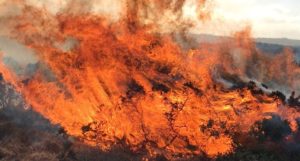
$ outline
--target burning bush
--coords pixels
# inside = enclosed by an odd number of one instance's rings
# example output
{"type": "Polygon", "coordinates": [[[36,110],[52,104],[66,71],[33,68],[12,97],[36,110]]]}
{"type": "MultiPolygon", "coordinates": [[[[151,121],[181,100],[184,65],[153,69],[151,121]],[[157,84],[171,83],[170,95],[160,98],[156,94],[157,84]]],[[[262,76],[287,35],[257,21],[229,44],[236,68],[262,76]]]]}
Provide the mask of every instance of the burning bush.
{"type": "MultiPolygon", "coordinates": [[[[24,76],[16,74],[11,70],[1,63],[0,70],[3,74],[3,78],[17,90],[32,109],[46,118],[53,124],[59,124],[67,134],[76,138],[90,146],[96,147],[101,151],[112,151],[117,147],[124,147],[133,153],[137,153],[145,159],[161,158],[171,160],[192,159],[196,156],[213,158],[219,155],[225,155],[233,152],[238,146],[233,138],[237,134],[246,134],[250,132],[253,124],[257,124],[257,134],[261,138],[278,141],[296,131],[297,127],[296,119],[300,116],[299,112],[286,103],[282,93],[274,92],[266,87],[278,83],[294,88],[298,82],[297,78],[300,72],[299,68],[293,59],[293,54],[288,50],[277,56],[273,57],[265,55],[257,50],[249,28],[234,34],[234,38],[217,44],[204,44],[194,49],[184,49],[173,39],[172,34],[163,34],[164,29],[170,28],[170,32],[181,32],[191,25],[182,19],[181,9],[185,1],[178,0],[162,2],[155,0],[138,0],[134,1],[125,1],[124,14],[117,22],[111,22],[103,16],[86,12],[75,12],[71,10],[79,4],[74,2],[67,9],[55,14],[33,7],[21,1],[14,2],[21,7],[21,14],[12,17],[6,21],[13,31],[8,35],[33,50],[44,68],[38,68],[33,76],[24,80],[24,76]],[[68,50],[62,48],[70,39],[74,42],[68,50]],[[157,11],[175,16],[171,17],[157,15],[157,11]],[[258,86],[256,82],[273,82],[266,85],[258,86]],[[272,118],[268,119],[269,112],[275,114],[272,118]]],[[[29,159],[34,157],[51,160],[55,156],[42,153],[38,156],[33,152],[29,159]]],[[[203,19],[206,15],[204,11],[206,1],[198,1],[202,12],[199,17],[203,19]]],[[[294,105],[299,99],[292,96],[289,102],[294,105]]]]}

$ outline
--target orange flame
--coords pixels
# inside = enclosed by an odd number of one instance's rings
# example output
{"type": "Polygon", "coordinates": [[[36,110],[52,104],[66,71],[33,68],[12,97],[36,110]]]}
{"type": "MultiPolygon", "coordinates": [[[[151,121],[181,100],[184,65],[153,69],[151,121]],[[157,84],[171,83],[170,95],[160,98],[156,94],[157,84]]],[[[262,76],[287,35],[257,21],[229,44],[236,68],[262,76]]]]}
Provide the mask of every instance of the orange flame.
{"type": "MultiPolygon", "coordinates": [[[[128,2],[127,8],[129,12],[118,22],[112,24],[99,15],[87,14],[78,15],[64,12],[54,16],[44,11],[25,5],[23,13],[15,18],[14,31],[11,36],[33,49],[40,60],[48,67],[55,80],[49,79],[44,71],[38,71],[35,76],[25,83],[16,76],[12,77],[6,68],[0,67],[1,71],[6,77],[6,81],[11,82],[21,93],[27,102],[35,110],[50,120],[54,124],[60,124],[69,134],[79,138],[91,145],[97,146],[103,150],[108,150],[118,143],[124,143],[134,151],[146,149],[149,156],[164,155],[168,158],[181,155],[187,156],[192,155],[206,154],[210,156],[232,152],[235,146],[231,134],[235,132],[247,133],[255,122],[264,118],[269,113],[276,113],[288,120],[295,126],[295,118],[299,117],[299,113],[282,102],[265,94],[255,95],[247,88],[229,90],[217,81],[220,77],[233,75],[246,81],[249,62],[255,58],[262,63],[256,65],[267,64],[274,68],[266,70],[266,75],[257,78],[262,79],[271,79],[276,73],[272,70],[279,68],[273,63],[282,58],[270,58],[258,52],[250,35],[250,29],[235,34],[235,39],[215,45],[209,44],[203,44],[197,49],[184,51],[169,36],[157,33],[156,27],[161,27],[161,22],[165,17],[156,22],[158,11],[171,13],[179,16],[184,0],[175,1],[137,0],[128,2]],[[67,51],[58,48],[56,44],[61,44],[69,38],[79,41],[74,47],[67,51]],[[146,6],[149,2],[154,5],[146,6]],[[156,9],[150,13],[151,9],[156,9]]],[[[286,63],[287,73],[300,72],[289,56],[286,63]]],[[[200,5],[207,1],[201,0],[200,5]]]]}

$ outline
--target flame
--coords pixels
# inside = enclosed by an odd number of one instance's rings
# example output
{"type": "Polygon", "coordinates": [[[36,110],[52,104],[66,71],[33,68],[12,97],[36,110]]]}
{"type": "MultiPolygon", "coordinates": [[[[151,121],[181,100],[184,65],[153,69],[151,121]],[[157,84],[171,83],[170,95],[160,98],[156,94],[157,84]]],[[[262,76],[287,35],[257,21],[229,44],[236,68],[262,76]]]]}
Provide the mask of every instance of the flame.
{"type": "MultiPolygon", "coordinates": [[[[49,69],[48,74],[40,69],[30,80],[25,82],[2,65],[0,69],[6,81],[11,82],[33,109],[47,118],[54,124],[60,124],[69,134],[78,138],[90,145],[96,146],[103,150],[109,150],[118,144],[124,144],[134,151],[145,149],[150,157],[161,155],[171,158],[182,155],[188,156],[205,154],[212,157],[232,152],[236,146],[231,135],[236,132],[247,133],[255,122],[268,117],[267,113],[275,113],[290,121],[296,131],[295,120],[300,114],[280,100],[269,96],[265,93],[255,95],[249,88],[227,89],[220,81],[227,76],[232,76],[243,81],[248,79],[249,62],[253,64],[254,58],[261,63],[256,63],[257,68],[262,69],[269,65],[270,69],[265,69],[265,74],[257,76],[258,81],[274,78],[275,74],[280,74],[277,70],[283,56],[273,57],[268,57],[256,50],[251,35],[250,28],[236,33],[233,40],[229,40],[218,44],[200,44],[200,48],[184,51],[169,35],[157,33],[175,24],[184,28],[190,24],[181,19],[181,10],[184,0],[178,1],[138,0],[126,2],[127,12],[117,23],[112,23],[100,15],[86,13],[82,14],[76,14],[67,11],[54,15],[33,7],[25,5],[21,15],[15,17],[14,22],[8,23],[14,29],[10,36],[34,50],[40,61],[49,69]],[[71,49],[66,51],[58,48],[56,44],[63,44],[70,37],[78,42],[71,49]],[[172,18],[163,16],[159,18],[158,12],[177,15],[172,18]]],[[[299,73],[299,69],[292,61],[291,54],[288,50],[284,53],[290,56],[285,63],[287,72],[281,74],[289,78],[293,77],[293,73],[299,73]]],[[[294,80],[286,80],[288,84],[295,84],[294,80]]],[[[198,5],[204,5],[207,1],[201,0],[198,5]]],[[[199,17],[204,18],[206,14],[202,13],[199,17]]],[[[249,71],[257,75],[261,72],[249,71]]]]}

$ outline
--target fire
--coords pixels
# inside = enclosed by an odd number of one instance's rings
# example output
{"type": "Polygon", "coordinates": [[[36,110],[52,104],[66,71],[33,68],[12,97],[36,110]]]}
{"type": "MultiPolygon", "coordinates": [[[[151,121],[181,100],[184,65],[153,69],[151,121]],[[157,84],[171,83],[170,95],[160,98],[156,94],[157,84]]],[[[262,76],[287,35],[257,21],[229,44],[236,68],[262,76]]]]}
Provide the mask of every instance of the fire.
{"type": "MultiPolygon", "coordinates": [[[[14,30],[10,36],[34,50],[39,59],[46,67],[47,71],[39,69],[33,77],[26,81],[1,66],[1,71],[6,81],[11,82],[33,109],[47,118],[54,124],[60,124],[69,134],[78,138],[90,145],[96,146],[103,150],[109,150],[117,145],[124,144],[133,151],[146,150],[150,157],[163,155],[170,159],[182,156],[189,156],[205,154],[211,157],[221,154],[226,154],[234,151],[233,133],[248,133],[255,122],[268,117],[268,113],[275,113],[290,121],[296,131],[295,119],[300,115],[295,109],[291,108],[282,101],[265,93],[255,94],[255,89],[246,87],[227,89],[222,81],[233,77],[242,82],[249,80],[246,74],[249,69],[249,61],[258,68],[265,65],[270,65],[269,70],[265,69],[267,74],[258,76],[258,81],[273,78],[278,67],[273,62],[279,62],[279,58],[269,58],[256,50],[249,29],[235,34],[235,39],[217,44],[201,44],[198,49],[183,50],[169,35],[156,32],[176,21],[163,17],[154,22],[159,15],[154,15],[144,3],[150,3],[151,9],[177,15],[176,20],[180,20],[175,24],[184,28],[189,24],[180,18],[180,9],[185,1],[171,1],[141,0],[134,3],[127,3],[127,14],[116,23],[112,23],[100,15],[90,14],[84,14],[76,15],[67,11],[54,15],[30,6],[25,6],[21,15],[15,17],[14,22],[9,23],[14,30]],[[68,51],[58,48],[56,44],[62,44],[70,38],[78,42],[68,51]]],[[[300,71],[296,64],[291,63],[293,58],[289,57],[286,63],[288,78],[292,77],[293,73],[300,71]]],[[[286,84],[293,84],[294,80],[288,80],[286,84]]],[[[201,0],[199,5],[205,5],[206,1],[201,0]]],[[[199,17],[204,18],[206,14],[202,13],[199,17]]],[[[249,72],[256,76],[255,71],[249,72]]],[[[284,54],[290,55],[288,51],[284,54]]]]}

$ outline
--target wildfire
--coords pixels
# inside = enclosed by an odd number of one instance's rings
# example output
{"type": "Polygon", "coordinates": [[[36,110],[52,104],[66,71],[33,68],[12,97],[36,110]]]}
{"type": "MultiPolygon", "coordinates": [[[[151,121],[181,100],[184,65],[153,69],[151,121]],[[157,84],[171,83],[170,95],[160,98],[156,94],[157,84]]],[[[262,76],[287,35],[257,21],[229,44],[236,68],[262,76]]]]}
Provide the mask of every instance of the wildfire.
{"type": "MultiPolygon", "coordinates": [[[[157,32],[175,24],[182,31],[191,24],[181,19],[181,9],[184,4],[185,0],[171,1],[145,0],[127,1],[125,16],[117,22],[111,23],[101,15],[85,13],[77,14],[67,11],[54,15],[42,10],[24,4],[21,15],[15,16],[9,25],[14,29],[10,36],[34,50],[40,61],[46,66],[47,70],[38,69],[35,75],[26,81],[20,76],[15,75],[4,67],[0,67],[6,81],[11,82],[33,109],[47,118],[54,124],[59,124],[71,135],[81,139],[88,144],[98,147],[102,150],[108,150],[118,145],[125,145],[135,152],[145,150],[150,157],[162,155],[170,159],[182,156],[188,156],[205,154],[211,157],[221,154],[226,154],[234,151],[235,145],[233,138],[234,133],[246,133],[250,131],[255,122],[267,118],[269,113],[274,113],[289,121],[296,131],[296,124],[295,119],[299,117],[299,113],[294,108],[290,108],[284,101],[272,96],[267,92],[261,92],[253,85],[249,88],[246,83],[252,79],[246,75],[250,72],[259,82],[268,79],[276,79],[275,74],[288,75],[285,84],[294,84],[296,79],[289,79],[300,71],[292,59],[290,50],[282,54],[288,55],[285,62],[281,64],[282,56],[268,57],[256,50],[254,43],[250,36],[250,30],[245,30],[234,35],[235,39],[216,44],[200,44],[197,49],[184,50],[172,38],[169,34],[162,34],[157,32]],[[63,44],[71,38],[77,42],[68,50],[63,50],[56,44],[63,44]],[[229,81],[237,84],[243,81],[244,85],[238,88],[226,88],[224,81],[229,81]],[[175,14],[175,18],[169,18],[165,16],[158,18],[160,13],[175,14]],[[276,63],[286,68],[286,72],[278,73],[276,63]],[[256,72],[260,69],[265,70],[256,72]]],[[[209,14],[200,6],[205,6],[206,1],[201,0],[198,5],[202,12],[199,17],[206,19],[209,14]]]]}

